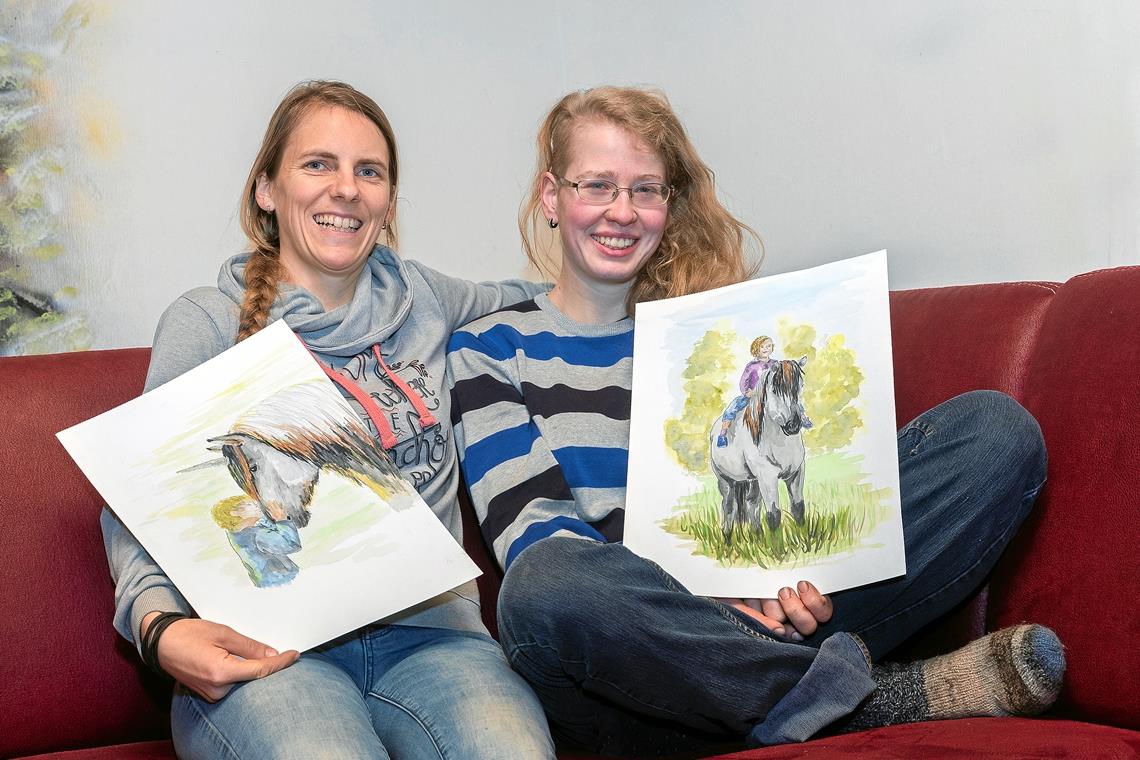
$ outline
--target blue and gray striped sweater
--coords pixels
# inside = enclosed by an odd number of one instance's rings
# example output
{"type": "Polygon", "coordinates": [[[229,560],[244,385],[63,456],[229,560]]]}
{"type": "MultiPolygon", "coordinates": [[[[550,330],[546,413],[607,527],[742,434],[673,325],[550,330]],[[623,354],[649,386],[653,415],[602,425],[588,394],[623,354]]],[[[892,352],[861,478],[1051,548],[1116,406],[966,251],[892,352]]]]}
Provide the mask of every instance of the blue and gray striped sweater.
{"type": "Polygon", "coordinates": [[[602,541],[619,541],[622,535],[627,471],[634,321],[627,319],[607,325],[582,325],[563,315],[544,294],[481,318],[456,331],[448,346],[449,379],[452,385],[452,417],[463,470],[484,536],[504,569],[524,548],[549,535],[570,535],[602,541]]]}

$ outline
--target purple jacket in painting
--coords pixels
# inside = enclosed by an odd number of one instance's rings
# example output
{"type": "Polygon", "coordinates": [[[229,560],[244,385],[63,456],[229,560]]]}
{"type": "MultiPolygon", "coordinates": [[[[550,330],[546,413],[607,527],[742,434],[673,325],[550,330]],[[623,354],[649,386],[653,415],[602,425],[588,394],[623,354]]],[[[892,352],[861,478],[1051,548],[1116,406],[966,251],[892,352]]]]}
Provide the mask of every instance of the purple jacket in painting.
{"type": "Polygon", "coordinates": [[[760,374],[771,367],[777,361],[771,358],[767,360],[754,359],[748,362],[743,371],[739,384],[741,394],[747,394],[755,388],[758,382],[760,374]]]}

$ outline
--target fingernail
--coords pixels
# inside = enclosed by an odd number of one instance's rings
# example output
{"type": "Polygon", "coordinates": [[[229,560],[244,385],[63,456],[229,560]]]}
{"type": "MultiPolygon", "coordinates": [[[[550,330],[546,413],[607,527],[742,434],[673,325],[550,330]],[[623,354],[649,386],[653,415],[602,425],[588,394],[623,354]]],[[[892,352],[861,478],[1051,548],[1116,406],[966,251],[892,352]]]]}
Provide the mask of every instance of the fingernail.
{"type": "Polygon", "coordinates": [[[807,581],[800,581],[797,586],[798,589],[801,594],[806,593],[810,590],[811,586],[807,581]]]}
{"type": "Polygon", "coordinates": [[[277,656],[278,654],[277,650],[270,648],[267,647],[266,652],[266,656],[269,657],[277,656]]]}
{"type": "Polygon", "coordinates": [[[778,594],[781,599],[787,599],[791,597],[793,593],[791,587],[785,587],[780,590],[778,594]]]}
{"type": "Polygon", "coordinates": [[[794,631],[788,636],[794,641],[799,642],[803,642],[803,637],[798,631],[794,631]]]}
{"type": "Polygon", "coordinates": [[[772,629],[773,633],[780,636],[785,636],[785,627],[779,626],[772,629]]]}

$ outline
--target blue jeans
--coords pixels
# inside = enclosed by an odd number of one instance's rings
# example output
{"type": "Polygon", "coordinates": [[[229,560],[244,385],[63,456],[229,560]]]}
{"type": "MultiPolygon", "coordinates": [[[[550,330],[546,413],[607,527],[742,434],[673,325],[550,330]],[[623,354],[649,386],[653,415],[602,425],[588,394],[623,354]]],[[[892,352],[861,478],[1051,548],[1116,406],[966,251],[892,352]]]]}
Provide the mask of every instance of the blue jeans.
{"type": "Polygon", "coordinates": [[[498,645],[486,634],[399,625],[373,625],[305,653],[297,663],[266,678],[243,683],[214,705],[178,688],[172,703],[172,726],[176,750],[181,758],[287,759],[340,758],[347,760],[378,758],[451,760],[555,757],[541,705],[525,682],[510,670],[498,645]]]}
{"type": "Polygon", "coordinates": [[[617,545],[563,537],[547,538],[522,551],[505,576],[499,599],[500,639],[513,667],[531,683],[543,704],[557,738],[601,753],[648,755],[690,750],[745,738],[755,745],[804,740],[854,710],[874,689],[869,663],[968,596],[981,583],[1025,517],[1045,479],[1045,448],[1036,420],[1005,395],[980,390],[949,400],[904,426],[897,436],[907,575],[834,595],[836,617],[808,640],[799,644],[775,635],[749,617],[714,600],[691,595],[658,566],[617,545]]]}

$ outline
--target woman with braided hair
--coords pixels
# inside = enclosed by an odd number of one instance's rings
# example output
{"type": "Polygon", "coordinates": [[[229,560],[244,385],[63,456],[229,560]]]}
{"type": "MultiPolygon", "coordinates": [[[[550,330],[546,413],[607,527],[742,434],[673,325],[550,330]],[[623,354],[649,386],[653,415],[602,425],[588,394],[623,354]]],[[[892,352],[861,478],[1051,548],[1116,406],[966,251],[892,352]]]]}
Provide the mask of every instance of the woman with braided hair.
{"type": "MultiPolygon", "coordinates": [[[[240,218],[252,249],[223,263],[216,288],[195,288],[177,299],[162,316],[156,332],[146,387],[153,388],[204,362],[276,320],[285,320],[360,413],[372,434],[452,534],[459,539],[458,471],[448,395],[442,392],[445,342],[456,327],[487,312],[534,295],[544,288],[522,281],[477,284],[445,276],[396,254],[395,199],[398,177],[396,142],[387,117],[371,99],[342,82],[308,82],[293,88],[274,112],[245,186],[240,218]]],[[[114,515],[104,509],[101,521],[116,592],[115,627],[151,664],[178,681],[172,704],[173,739],[180,757],[303,758],[552,758],[553,750],[542,709],[526,683],[511,671],[482,624],[474,581],[381,623],[373,623],[305,653],[277,652],[222,625],[198,619],[166,575],[114,515]]]]}

